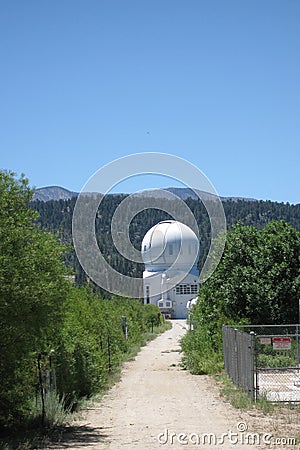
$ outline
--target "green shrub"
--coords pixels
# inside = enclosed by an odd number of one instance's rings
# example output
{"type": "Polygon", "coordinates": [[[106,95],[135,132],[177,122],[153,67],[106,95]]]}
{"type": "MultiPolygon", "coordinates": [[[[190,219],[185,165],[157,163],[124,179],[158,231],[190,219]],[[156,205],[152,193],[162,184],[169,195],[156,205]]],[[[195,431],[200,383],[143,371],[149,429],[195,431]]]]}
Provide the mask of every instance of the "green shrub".
{"type": "Polygon", "coordinates": [[[257,358],[257,366],[260,367],[268,367],[272,368],[281,367],[295,367],[295,359],[288,355],[282,354],[273,355],[267,354],[259,354],[257,358]]]}
{"type": "Polygon", "coordinates": [[[208,338],[207,330],[201,327],[201,330],[190,331],[181,339],[181,346],[184,353],[182,360],[183,367],[189,370],[194,374],[213,374],[219,372],[223,366],[223,361],[222,352],[216,351],[213,347],[211,342],[208,338]]]}
{"type": "Polygon", "coordinates": [[[132,349],[138,349],[144,342],[144,336],[149,327],[150,319],[154,317],[156,326],[163,321],[159,315],[159,309],[154,305],[144,305],[137,300],[115,297],[108,299],[104,299],[94,293],[88,288],[73,288],[70,292],[65,314],[65,322],[61,332],[56,354],[57,374],[57,386],[60,393],[67,393],[70,400],[75,403],[80,398],[84,396],[88,397],[104,389],[109,382],[109,378],[120,369],[122,362],[132,353],[132,349]],[[127,332],[127,340],[122,327],[122,316],[126,316],[127,332]]]}

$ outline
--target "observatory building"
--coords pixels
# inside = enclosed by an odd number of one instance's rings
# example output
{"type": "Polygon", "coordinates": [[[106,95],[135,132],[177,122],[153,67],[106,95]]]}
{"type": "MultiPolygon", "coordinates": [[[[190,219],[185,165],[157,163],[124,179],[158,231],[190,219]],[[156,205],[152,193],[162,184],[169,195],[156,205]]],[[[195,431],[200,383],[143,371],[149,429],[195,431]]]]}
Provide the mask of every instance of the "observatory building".
{"type": "Polygon", "coordinates": [[[141,248],[143,261],[145,265],[145,270],[143,274],[144,304],[154,304],[158,306],[163,314],[172,318],[187,318],[188,307],[195,298],[199,288],[198,280],[199,274],[197,267],[199,256],[199,241],[193,230],[183,223],[173,220],[167,220],[158,223],[149,230],[144,237],[141,248]]]}

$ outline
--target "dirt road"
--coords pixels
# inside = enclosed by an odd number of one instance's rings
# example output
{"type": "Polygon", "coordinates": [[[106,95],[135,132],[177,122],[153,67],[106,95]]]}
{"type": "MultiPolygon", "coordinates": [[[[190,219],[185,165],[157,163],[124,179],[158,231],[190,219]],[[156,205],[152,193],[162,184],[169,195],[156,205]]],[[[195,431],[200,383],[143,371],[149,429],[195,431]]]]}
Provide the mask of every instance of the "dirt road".
{"type": "Polygon", "coordinates": [[[185,321],[175,320],[172,328],[143,348],[134,360],[126,363],[123,370],[121,380],[105,395],[100,403],[92,406],[84,413],[84,417],[78,424],[77,430],[66,437],[59,448],[86,449],[105,449],[110,450],[129,449],[149,450],[164,449],[186,449],[195,448],[231,450],[237,449],[254,450],[256,446],[237,443],[235,439],[242,439],[245,425],[241,413],[226,404],[220,399],[216,388],[210,378],[205,376],[194,376],[180,367],[179,341],[185,332],[185,321]],[[238,433],[228,437],[227,432],[238,433]]]}

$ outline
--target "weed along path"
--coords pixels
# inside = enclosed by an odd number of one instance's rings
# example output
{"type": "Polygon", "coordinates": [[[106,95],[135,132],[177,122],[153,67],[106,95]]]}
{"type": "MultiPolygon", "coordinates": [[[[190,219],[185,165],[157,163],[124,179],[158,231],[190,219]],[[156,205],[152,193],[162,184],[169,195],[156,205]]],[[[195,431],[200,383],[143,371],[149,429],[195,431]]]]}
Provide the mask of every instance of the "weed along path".
{"type": "Polygon", "coordinates": [[[241,420],[241,413],[222,401],[212,380],[205,376],[194,376],[180,367],[181,358],[179,341],[186,331],[185,320],[174,320],[172,328],[161,335],[142,349],[135,359],[125,364],[120,381],[110,389],[100,402],[93,405],[83,412],[81,421],[75,423],[74,430],[64,435],[60,444],[50,448],[95,449],[119,450],[124,449],[154,450],[159,449],[200,449],[220,448],[226,450],[233,449],[256,449],[255,445],[242,442],[245,423],[241,420]]]}

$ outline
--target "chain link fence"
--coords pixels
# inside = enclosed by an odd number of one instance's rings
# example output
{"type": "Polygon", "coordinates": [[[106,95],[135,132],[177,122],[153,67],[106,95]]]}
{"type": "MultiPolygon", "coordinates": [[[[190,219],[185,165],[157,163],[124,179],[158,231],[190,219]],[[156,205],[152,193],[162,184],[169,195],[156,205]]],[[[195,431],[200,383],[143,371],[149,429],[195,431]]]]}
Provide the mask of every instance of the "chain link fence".
{"type": "Polygon", "coordinates": [[[254,358],[255,338],[254,333],[247,333],[232,327],[224,325],[222,329],[224,363],[225,369],[236,386],[240,386],[253,400],[255,391],[253,372],[254,374],[254,358]]]}
{"type": "Polygon", "coordinates": [[[235,385],[239,386],[255,400],[264,397],[273,402],[300,402],[299,337],[300,325],[295,323],[290,325],[239,325],[234,327],[228,326],[223,326],[223,349],[225,370],[232,379],[235,385]]]}

